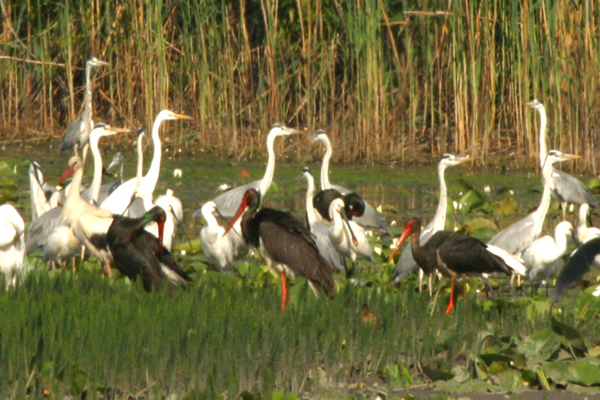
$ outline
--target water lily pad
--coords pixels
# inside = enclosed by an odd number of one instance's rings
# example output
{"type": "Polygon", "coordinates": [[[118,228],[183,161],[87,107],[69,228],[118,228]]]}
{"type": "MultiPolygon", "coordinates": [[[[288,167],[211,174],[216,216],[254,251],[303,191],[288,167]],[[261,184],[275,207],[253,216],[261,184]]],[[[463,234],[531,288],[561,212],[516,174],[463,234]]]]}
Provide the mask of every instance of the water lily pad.
{"type": "Polygon", "coordinates": [[[560,335],[564,336],[567,342],[566,345],[581,353],[581,357],[587,351],[587,347],[581,334],[578,330],[566,324],[559,321],[553,317],[551,320],[551,325],[553,330],[560,335]]]}
{"type": "Polygon", "coordinates": [[[458,207],[462,213],[468,213],[474,209],[483,205],[485,201],[483,196],[475,189],[471,189],[464,192],[458,199],[458,203],[463,207],[458,207]]]}
{"type": "Polygon", "coordinates": [[[561,336],[555,333],[550,327],[542,331],[525,338],[523,340],[518,347],[518,351],[523,353],[527,359],[534,361],[545,361],[551,358],[558,350],[561,344],[561,336]]]}
{"type": "Polygon", "coordinates": [[[508,198],[505,198],[493,204],[493,210],[494,214],[505,215],[512,215],[516,213],[517,208],[517,204],[516,200],[512,197],[508,198]]]}

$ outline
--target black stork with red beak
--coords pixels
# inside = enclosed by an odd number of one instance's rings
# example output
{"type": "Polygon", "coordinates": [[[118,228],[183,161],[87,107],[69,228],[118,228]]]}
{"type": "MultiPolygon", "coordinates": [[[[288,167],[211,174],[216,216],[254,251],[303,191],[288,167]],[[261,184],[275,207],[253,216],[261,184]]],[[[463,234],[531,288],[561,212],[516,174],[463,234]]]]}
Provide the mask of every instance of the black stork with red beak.
{"type": "Polygon", "coordinates": [[[151,292],[153,284],[157,290],[166,278],[173,284],[188,286],[192,280],[185,272],[180,264],[174,259],[169,251],[163,247],[163,237],[164,225],[167,217],[163,207],[155,206],[139,218],[132,218],[116,215],[108,230],[106,238],[116,267],[126,276],[135,281],[138,275],[142,275],[143,286],[146,291],[151,292]],[[158,238],[144,229],[146,225],[154,221],[158,226],[158,238]]]}
{"type": "Polygon", "coordinates": [[[266,261],[268,266],[280,273],[282,288],[282,310],[284,310],[288,300],[286,274],[292,277],[297,274],[306,278],[315,291],[323,291],[327,297],[333,298],[336,294],[335,283],[333,277],[334,267],[319,253],[316,243],[309,230],[299,221],[288,213],[269,208],[258,210],[261,199],[260,192],[254,189],[248,189],[244,194],[241,204],[226,230],[225,234],[232,228],[238,219],[242,216],[241,224],[242,234],[246,243],[260,250],[266,261]]]}
{"type": "Polygon", "coordinates": [[[487,245],[478,239],[462,234],[446,231],[437,231],[422,247],[420,243],[421,221],[417,218],[413,218],[408,221],[400,238],[399,248],[410,235],[411,239],[411,247],[414,260],[426,274],[430,275],[437,270],[443,275],[452,279],[452,285],[450,301],[446,310],[446,316],[454,309],[454,291],[456,279],[468,275],[479,275],[499,272],[509,275],[513,272],[503,259],[487,250],[487,245]]]}

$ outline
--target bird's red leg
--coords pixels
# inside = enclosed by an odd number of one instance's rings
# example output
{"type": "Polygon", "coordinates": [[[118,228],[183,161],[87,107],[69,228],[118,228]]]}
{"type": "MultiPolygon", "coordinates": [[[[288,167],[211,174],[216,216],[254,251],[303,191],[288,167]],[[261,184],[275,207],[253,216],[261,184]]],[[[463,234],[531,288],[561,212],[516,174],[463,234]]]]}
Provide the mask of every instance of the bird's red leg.
{"type": "Polygon", "coordinates": [[[287,303],[288,301],[288,297],[286,279],[285,274],[283,271],[280,273],[282,288],[282,301],[281,305],[282,311],[284,311],[287,303]]]}
{"type": "Polygon", "coordinates": [[[450,300],[447,308],[445,314],[448,315],[454,308],[454,295],[455,283],[455,279],[452,279],[451,291],[450,300]]]}

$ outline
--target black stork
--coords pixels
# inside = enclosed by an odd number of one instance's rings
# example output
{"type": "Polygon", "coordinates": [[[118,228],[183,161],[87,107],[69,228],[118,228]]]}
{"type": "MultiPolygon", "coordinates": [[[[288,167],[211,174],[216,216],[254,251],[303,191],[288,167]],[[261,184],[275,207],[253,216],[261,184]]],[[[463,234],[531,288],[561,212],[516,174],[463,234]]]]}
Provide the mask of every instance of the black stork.
{"type": "Polygon", "coordinates": [[[326,296],[332,298],[336,296],[335,283],[333,277],[334,267],[319,253],[316,243],[309,230],[298,220],[288,213],[269,208],[258,210],[261,199],[261,193],[255,189],[251,188],[244,193],[241,203],[224,234],[228,232],[242,215],[241,226],[242,234],[246,243],[260,250],[266,261],[268,266],[280,273],[282,288],[282,309],[284,311],[288,300],[286,275],[295,276],[295,274],[305,277],[316,292],[322,290],[326,296]]]}
{"type": "Polygon", "coordinates": [[[153,285],[158,289],[162,283],[166,279],[175,284],[186,286],[192,281],[180,265],[162,244],[164,225],[167,217],[163,207],[155,206],[139,218],[132,218],[116,215],[108,230],[106,239],[116,267],[134,282],[141,273],[144,289],[149,292],[153,285]],[[156,222],[158,226],[158,238],[145,230],[144,227],[152,221],[156,222]]]}
{"type": "MultiPolygon", "coordinates": [[[[557,280],[556,291],[553,296],[554,300],[558,300],[572,287],[581,282],[586,280],[588,273],[590,273],[592,267],[598,267],[600,260],[600,237],[596,237],[590,239],[577,248],[570,256],[562,270],[557,280]]],[[[600,285],[594,290],[594,295],[597,296],[600,294],[600,285]]]]}
{"type": "Polygon", "coordinates": [[[485,243],[473,237],[449,231],[437,231],[422,247],[420,243],[421,221],[417,218],[413,218],[408,221],[400,238],[400,247],[410,235],[413,258],[428,276],[437,270],[443,275],[452,279],[452,285],[450,301],[446,310],[446,316],[454,309],[454,291],[456,279],[466,275],[479,275],[499,272],[509,275],[513,272],[502,258],[488,251],[485,243]]]}

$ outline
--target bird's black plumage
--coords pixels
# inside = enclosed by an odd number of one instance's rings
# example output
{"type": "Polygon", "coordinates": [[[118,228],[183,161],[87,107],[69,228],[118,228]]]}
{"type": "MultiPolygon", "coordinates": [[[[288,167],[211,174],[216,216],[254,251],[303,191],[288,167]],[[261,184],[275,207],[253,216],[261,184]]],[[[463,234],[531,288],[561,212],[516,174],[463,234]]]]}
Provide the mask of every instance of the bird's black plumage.
{"type": "Polygon", "coordinates": [[[558,278],[556,286],[556,290],[553,297],[557,300],[565,294],[569,289],[580,281],[583,280],[585,275],[590,271],[592,266],[596,263],[595,259],[600,253],[600,237],[589,240],[580,246],[570,256],[562,270],[558,278]]]}
{"type": "Polygon", "coordinates": [[[190,283],[191,279],[185,272],[180,264],[174,259],[169,251],[161,245],[156,237],[144,229],[145,225],[153,221],[158,223],[166,221],[165,211],[160,206],[156,206],[139,218],[132,218],[116,215],[107,233],[106,239],[114,260],[115,265],[119,271],[131,279],[136,280],[138,275],[142,275],[143,284],[145,291],[151,291],[154,285],[157,289],[168,276],[166,269],[170,270],[181,284],[186,285],[190,283]]]}
{"type": "Polygon", "coordinates": [[[424,246],[419,246],[419,238],[421,227],[420,219],[413,218],[411,235],[413,258],[425,272],[430,274],[437,269],[444,275],[453,278],[464,275],[501,272],[510,275],[512,271],[501,258],[487,251],[487,245],[476,238],[458,233],[446,231],[437,231],[424,246]]]}
{"type": "Polygon", "coordinates": [[[259,211],[260,197],[259,192],[253,189],[249,189],[244,196],[248,209],[242,218],[241,226],[244,239],[248,244],[258,248],[262,248],[268,253],[263,255],[269,258],[275,263],[284,265],[294,273],[304,277],[309,280],[316,289],[321,290],[329,297],[335,297],[335,285],[333,277],[334,268],[319,252],[316,244],[309,230],[298,220],[288,213],[269,208],[264,208],[259,211]]]}
{"type": "Polygon", "coordinates": [[[338,190],[334,189],[327,189],[319,191],[314,197],[313,200],[313,205],[315,209],[322,217],[324,219],[328,221],[332,221],[332,218],[329,214],[329,206],[333,200],[339,198],[343,198],[342,194],[338,190]]]}

